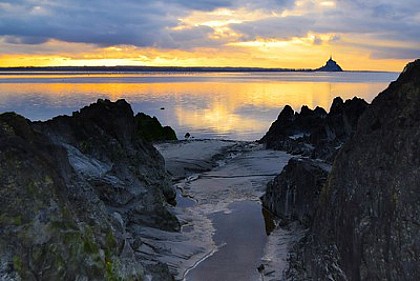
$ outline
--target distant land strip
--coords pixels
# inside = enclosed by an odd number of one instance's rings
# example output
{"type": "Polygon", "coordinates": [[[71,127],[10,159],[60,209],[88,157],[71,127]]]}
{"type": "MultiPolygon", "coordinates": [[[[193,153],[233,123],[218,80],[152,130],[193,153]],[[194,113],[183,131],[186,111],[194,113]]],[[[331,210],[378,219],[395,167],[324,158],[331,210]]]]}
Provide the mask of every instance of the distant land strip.
{"type": "MultiPolygon", "coordinates": [[[[48,72],[61,72],[59,73],[68,72],[81,72],[92,73],[99,72],[97,73],[128,72],[180,72],[178,73],[187,72],[212,72],[216,73],[229,72],[235,73],[244,72],[317,72],[319,69],[309,69],[303,68],[299,69],[291,68],[275,68],[253,67],[205,67],[195,66],[191,67],[171,66],[22,66],[18,67],[0,67],[0,75],[16,74],[30,72],[42,72],[44,75],[48,72]],[[16,73],[9,73],[14,72],[16,73]]],[[[377,72],[385,73],[389,71],[350,70],[345,70],[345,72],[377,72]]]]}
{"type": "Polygon", "coordinates": [[[315,71],[310,69],[301,69],[279,68],[246,67],[190,67],[168,66],[43,66],[41,67],[29,66],[27,67],[0,67],[0,71],[55,71],[75,71],[98,72],[296,72],[294,71],[303,72],[315,71]]]}

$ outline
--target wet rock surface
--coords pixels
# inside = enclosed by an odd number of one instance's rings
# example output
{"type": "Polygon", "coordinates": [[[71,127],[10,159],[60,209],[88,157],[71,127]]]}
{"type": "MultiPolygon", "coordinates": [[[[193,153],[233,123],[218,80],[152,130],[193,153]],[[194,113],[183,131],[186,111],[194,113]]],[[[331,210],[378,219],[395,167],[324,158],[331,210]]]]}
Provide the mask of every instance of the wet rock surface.
{"type": "Polygon", "coordinates": [[[0,280],[143,280],[154,276],[162,280],[173,280],[165,264],[148,263],[146,267],[144,259],[136,254],[136,249],[144,243],[136,228],[146,226],[173,231],[179,230],[180,225],[175,216],[169,212],[166,206],[176,196],[165,170],[163,158],[151,144],[144,139],[137,129],[138,124],[128,103],[123,100],[115,102],[101,100],[82,109],[71,116],[61,116],[46,122],[33,122],[13,113],[0,114],[0,280]]]}

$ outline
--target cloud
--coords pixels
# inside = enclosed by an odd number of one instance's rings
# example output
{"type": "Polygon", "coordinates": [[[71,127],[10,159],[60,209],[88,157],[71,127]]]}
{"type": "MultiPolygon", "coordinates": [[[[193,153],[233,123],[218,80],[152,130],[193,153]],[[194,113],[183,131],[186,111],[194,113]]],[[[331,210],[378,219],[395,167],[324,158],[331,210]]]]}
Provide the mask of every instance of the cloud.
{"type": "Polygon", "coordinates": [[[232,7],[233,5],[233,1],[225,0],[203,0],[199,1],[185,0],[170,0],[165,2],[170,3],[174,3],[180,6],[180,7],[184,7],[193,10],[211,11],[217,8],[225,8],[232,7]]]}
{"type": "Polygon", "coordinates": [[[17,42],[24,43],[30,41],[25,38],[32,37],[55,39],[70,42],[76,42],[91,43],[106,46],[124,44],[130,44],[138,46],[149,46],[170,47],[174,45],[167,30],[168,27],[177,25],[179,17],[185,15],[185,10],[178,7],[180,1],[176,1],[172,4],[168,4],[158,1],[136,1],[130,0],[120,1],[100,0],[86,1],[77,0],[45,1],[29,1],[20,0],[7,3],[3,2],[0,8],[0,34],[12,38],[17,42]]]}
{"type": "Polygon", "coordinates": [[[310,34],[314,34],[314,44],[322,44],[323,40],[316,34],[333,34],[329,41],[330,44],[342,44],[346,42],[357,42],[365,38],[364,44],[357,43],[352,47],[363,46],[364,51],[369,51],[374,58],[386,58],[388,53],[389,58],[401,59],[414,58],[419,55],[420,37],[420,2],[416,0],[399,1],[383,0],[358,0],[324,1],[301,0],[294,7],[287,9],[282,14],[275,14],[268,18],[231,25],[231,27],[242,34],[242,39],[246,41],[259,39],[267,39],[288,40],[295,37],[304,37],[310,34]],[[403,43],[407,46],[399,46],[403,43]]]}
{"type": "MultiPolygon", "coordinates": [[[[179,24],[179,20],[194,11],[208,12],[217,9],[227,8],[236,9],[245,6],[251,9],[273,9],[294,2],[290,0],[272,0],[252,1],[238,0],[234,1],[226,0],[203,0],[199,1],[183,0],[159,0],[155,1],[143,0],[123,0],[119,1],[107,0],[55,0],[14,0],[12,1],[1,1],[0,6],[0,36],[8,36],[7,42],[19,44],[27,44],[42,43],[49,39],[54,39],[69,42],[77,42],[97,44],[103,46],[126,44],[138,46],[150,46],[162,48],[173,48],[179,46],[192,47],[197,45],[197,40],[192,40],[191,46],[186,42],[182,40],[189,36],[180,32],[170,31],[179,24]]],[[[190,31],[196,34],[201,34],[204,43],[208,43],[208,33],[200,27],[190,31]]]]}
{"type": "Polygon", "coordinates": [[[411,48],[391,47],[373,47],[371,58],[376,59],[401,59],[410,60],[414,58],[420,58],[420,49],[418,48],[411,48]]]}
{"type": "Polygon", "coordinates": [[[73,43],[81,43],[102,47],[125,45],[163,49],[191,50],[195,48],[223,48],[234,43],[264,39],[277,41],[308,37],[308,33],[314,35],[313,44],[353,44],[366,50],[370,49],[373,57],[405,58],[418,54],[417,50],[420,45],[420,2],[415,0],[396,1],[392,0],[262,0],[258,1],[244,0],[118,0],[12,0],[0,2],[0,43],[8,46],[15,45],[22,49],[21,45],[28,45],[27,50],[35,50],[29,46],[42,45],[50,41],[59,41],[73,43]],[[201,22],[187,21],[181,21],[194,14],[204,17],[201,22]],[[331,39],[325,40],[327,34],[331,39]]]}
{"type": "Polygon", "coordinates": [[[315,20],[308,18],[293,16],[286,18],[288,19],[277,17],[276,16],[267,19],[257,20],[259,21],[246,22],[238,24],[232,24],[231,27],[239,32],[243,35],[242,39],[246,41],[253,40],[259,38],[265,38],[288,39],[294,37],[303,37],[307,34],[315,20]]]}

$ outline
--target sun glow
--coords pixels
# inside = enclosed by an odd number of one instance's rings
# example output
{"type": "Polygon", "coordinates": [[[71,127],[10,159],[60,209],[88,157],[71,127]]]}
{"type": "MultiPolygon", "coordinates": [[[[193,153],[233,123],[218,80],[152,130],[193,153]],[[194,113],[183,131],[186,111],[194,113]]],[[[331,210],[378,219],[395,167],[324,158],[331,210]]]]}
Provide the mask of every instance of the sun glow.
{"type": "MultiPolygon", "coordinates": [[[[0,66],[4,67],[13,66],[102,66],[125,65],[168,66],[216,66],[220,67],[229,66],[262,67],[307,68],[316,68],[323,64],[332,51],[336,60],[347,70],[367,69],[374,70],[387,70],[400,71],[407,62],[403,60],[379,59],[374,60],[369,55],[368,51],[351,48],[342,43],[332,46],[330,42],[336,34],[315,34],[311,33],[304,37],[296,37],[288,39],[273,39],[259,38],[253,41],[245,41],[227,42],[223,48],[197,48],[189,50],[172,49],[142,48],[131,46],[116,46],[104,48],[94,47],[89,45],[79,44],[71,51],[67,43],[63,42],[62,52],[46,54],[29,54],[21,53],[0,55],[0,66]]],[[[215,40],[224,37],[230,38],[240,36],[229,34],[230,30],[221,28],[210,36],[215,40]]],[[[341,42],[351,41],[351,38],[343,38],[341,42]]],[[[61,42],[54,42],[54,46],[58,48],[61,42]]],[[[353,44],[358,44],[357,39],[353,44]]],[[[46,43],[47,48],[51,44],[46,43]]]]}
{"type": "MultiPolygon", "coordinates": [[[[297,0],[294,5],[286,9],[267,11],[256,9],[238,8],[234,9],[220,8],[210,11],[194,11],[178,19],[178,25],[168,28],[172,36],[184,36],[202,29],[201,38],[197,39],[198,45],[186,48],[180,45],[173,48],[145,47],[130,45],[120,45],[104,46],[92,44],[68,42],[52,39],[40,44],[21,44],[14,39],[6,36],[0,36],[0,66],[4,67],[15,66],[103,66],[126,65],[165,66],[211,66],[222,67],[227,66],[297,68],[316,68],[322,65],[331,53],[345,70],[381,70],[400,71],[407,62],[407,60],[376,57],[372,56],[372,48],[382,48],[407,50],[416,49],[415,42],[398,42],[391,40],[378,39],[368,34],[360,35],[349,33],[317,33],[309,30],[306,35],[277,37],[267,36],[247,36],[242,29],[235,28],[239,25],[261,21],[273,21],[283,18],[303,17],[307,14],[316,11],[333,11],[340,3],[330,0],[297,0]],[[208,46],[202,46],[201,40],[208,42],[208,46]]],[[[34,7],[32,12],[43,13],[49,12],[41,7],[34,7]]],[[[3,9],[11,9],[10,5],[2,4],[3,9]]]]}

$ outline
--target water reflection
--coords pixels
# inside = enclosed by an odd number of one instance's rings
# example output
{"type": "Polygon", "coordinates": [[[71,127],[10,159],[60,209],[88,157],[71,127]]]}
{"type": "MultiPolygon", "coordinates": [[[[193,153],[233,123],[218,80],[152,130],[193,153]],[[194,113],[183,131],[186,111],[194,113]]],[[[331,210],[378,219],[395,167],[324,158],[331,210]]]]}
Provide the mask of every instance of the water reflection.
{"type": "Polygon", "coordinates": [[[155,75],[141,75],[111,74],[95,76],[88,75],[48,76],[21,76],[0,77],[0,111],[15,111],[32,120],[45,120],[61,114],[68,114],[100,98],[115,100],[123,98],[130,102],[135,112],[143,111],[147,114],[157,116],[162,123],[172,126],[181,138],[188,131],[195,137],[209,137],[253,140],[261,137],[275,119],[284,105],[289,104],[297,110],[304,104],[310,107],[321,106],[328,109],[334,97],[339,96],[346,99],[356,96],[364,98],[369,102],[395,78],[396,74],[380,73],[375,76],[371,73],[367,78],[361,73],[347,73],[345,78],[350,82],[342,82],[344,74],[327,74],[330,76],[310,76],[306,73],[302,74],[299,82],[299,73],[287,74],[256,74],[237,74],[155,75]]]}

